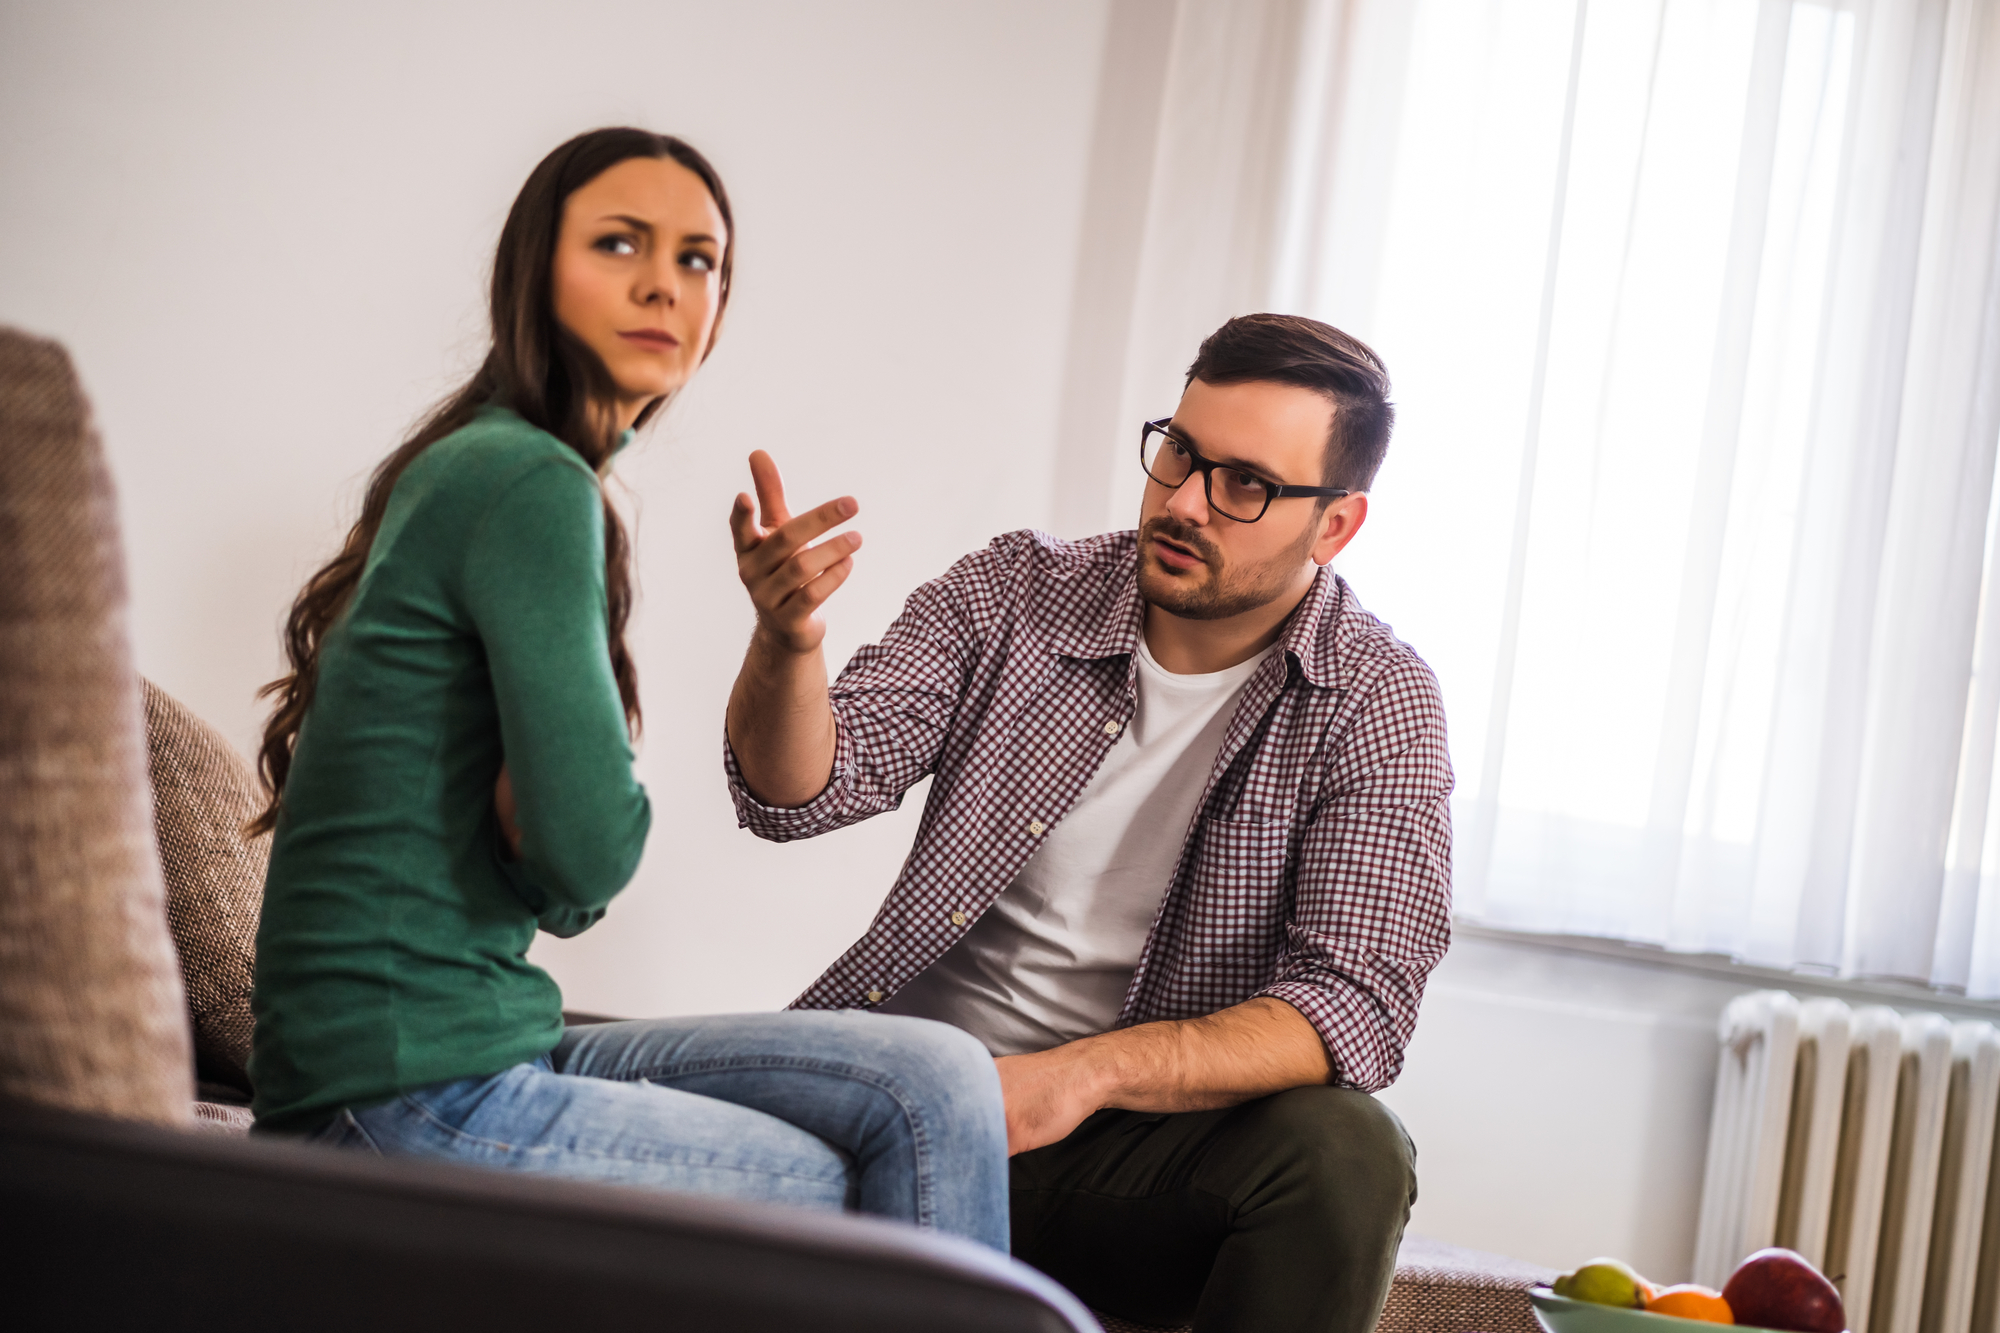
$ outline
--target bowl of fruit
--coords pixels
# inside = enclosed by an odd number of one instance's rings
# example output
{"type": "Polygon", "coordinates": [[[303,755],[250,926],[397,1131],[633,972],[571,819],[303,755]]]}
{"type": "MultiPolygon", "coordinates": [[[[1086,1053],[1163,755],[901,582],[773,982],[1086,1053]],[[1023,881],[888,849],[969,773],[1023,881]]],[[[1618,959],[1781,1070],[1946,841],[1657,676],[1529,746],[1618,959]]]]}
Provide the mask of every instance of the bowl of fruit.
{"type": "Polygon", "coordinates": [[[1694,1284],[1655,1286],[1626,1264],[1614,1259],[1598,1259],[1558,1278],[1551,1287],[1534,1287],[1529,1294],[1538,1319],[1548,1333],[1703,1333],[1702,1325],[1724,1324],[1783,1333],[1846,1333],[1846,1320],[1840,1296],[1833,1284],[1799,1254],[1784,1248],[1766,1248],[1743,1259],[1720,1291],[1694,1284]]]}

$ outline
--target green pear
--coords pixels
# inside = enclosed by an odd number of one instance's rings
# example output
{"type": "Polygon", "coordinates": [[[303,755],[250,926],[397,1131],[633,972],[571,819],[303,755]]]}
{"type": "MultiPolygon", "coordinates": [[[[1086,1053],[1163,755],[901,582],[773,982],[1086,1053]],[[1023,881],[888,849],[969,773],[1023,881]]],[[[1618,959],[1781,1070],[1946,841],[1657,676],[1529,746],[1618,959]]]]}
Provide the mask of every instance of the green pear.
{"type": "Polygon", "coordinates": [[[1603,1305],[1635,1308],[1643,1306],[1646,1293],[1646,1281],[1627,1264],[1616,1259],[1598,1258],[1572,1272],[1559,1277],[1552,1286],[1556,1294],[1570,1299],[1603,1305]]]}

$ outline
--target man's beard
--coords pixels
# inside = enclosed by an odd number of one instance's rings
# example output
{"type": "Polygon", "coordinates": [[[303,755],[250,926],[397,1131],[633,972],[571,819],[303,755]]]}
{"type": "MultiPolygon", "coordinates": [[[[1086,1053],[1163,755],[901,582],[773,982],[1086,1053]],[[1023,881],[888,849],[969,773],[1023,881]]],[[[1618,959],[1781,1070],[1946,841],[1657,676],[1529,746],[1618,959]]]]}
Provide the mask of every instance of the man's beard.
{"type": "Polygon", "coordinates": [[[1142,600],[1178,617],[1193,620],[1222,620],[1269,604],[1289,592],[1318,530],[1309,524],[1295,545],[1259,564],[1238,569],[1226,568],[1222,554],[1198,529],[1164,513],[1142,525],[1137,583],[1142,600]],[[1156,534],[1193,550],[1208,568],[1210,577],[1196,587],[1183,586],[1178,578],[1160,568],[1147,547],[1156,534]]]}

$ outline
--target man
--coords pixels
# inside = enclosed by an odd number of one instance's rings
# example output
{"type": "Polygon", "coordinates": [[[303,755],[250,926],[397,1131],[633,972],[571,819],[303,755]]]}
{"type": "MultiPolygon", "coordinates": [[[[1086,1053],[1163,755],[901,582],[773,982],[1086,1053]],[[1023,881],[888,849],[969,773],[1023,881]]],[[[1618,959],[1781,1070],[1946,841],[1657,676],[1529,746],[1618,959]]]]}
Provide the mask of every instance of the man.
{"type": "Polygon", "coordinates": [[[1146,485],[1138,529],[1067,543],[1031,531],[1005,535],[916,591],[881,643],[860,650],[828,691],[819,609],[851,572],[856,533],[808,544],[858,512],[851,497],[790,517],[770,458],[751,457],[761,516],[739,495],[730,521],[758,624],[728,707],[726,767],[742,824],[771,840],[813,836],[891,808],[924,775],[935,778],[914,847],[871,929],[795,1003],[929,1016],[967,1028],[996,1054],[1011,1138],[1013,1250],[1102,1310],[1142,1322],[1221,1330],[1372,1330],[1386,1296],[1414,1187],[1413,1150],[1396,1119],[1368,1095],[1393,1081],[1427,976],[1448,946],[1450,769],[1436,679],[1326,566],[1360,530],[1393,421],[1386,372],[1371,349],[1325,324],[1260,314],[1229,321],[1201,345],[1175,416],[1142,432],[1146,485]]]}

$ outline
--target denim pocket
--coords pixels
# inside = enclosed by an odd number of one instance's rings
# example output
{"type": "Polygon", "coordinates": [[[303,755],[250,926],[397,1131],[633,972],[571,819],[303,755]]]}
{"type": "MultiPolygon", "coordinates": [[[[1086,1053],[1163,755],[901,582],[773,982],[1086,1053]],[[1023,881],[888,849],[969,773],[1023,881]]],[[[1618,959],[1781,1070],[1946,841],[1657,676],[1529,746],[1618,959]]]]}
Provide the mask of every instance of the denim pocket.
{"type": "Polygon", "coordinates": [[[343,1149],[357,1149],[381,1155],[379,1147],[361,1125],[350,1109],[344,1107],[332,1120],[308,1136],[307,1141],[343,1149]]]}

